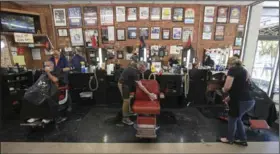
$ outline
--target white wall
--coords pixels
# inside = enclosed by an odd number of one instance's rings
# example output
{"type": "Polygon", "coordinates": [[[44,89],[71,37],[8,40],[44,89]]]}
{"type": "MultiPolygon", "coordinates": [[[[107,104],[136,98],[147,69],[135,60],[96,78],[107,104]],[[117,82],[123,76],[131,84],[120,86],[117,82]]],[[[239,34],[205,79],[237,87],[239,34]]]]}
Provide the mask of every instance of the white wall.
{"type": "Polygon", "coordinates": [[[259,31],[260,25],[261,14],[263,6],[263,4],[261,3],[257,5],[256,5],[251,8],[252,10],[251,17],[249,23],[247,39],[246,41],[247,41],[246,45],[244,49],[244,57],[243,62],[246,68],[250,74],[252,73],[254,62],[255,55],[257,47],[257,43],[259,31]]]}

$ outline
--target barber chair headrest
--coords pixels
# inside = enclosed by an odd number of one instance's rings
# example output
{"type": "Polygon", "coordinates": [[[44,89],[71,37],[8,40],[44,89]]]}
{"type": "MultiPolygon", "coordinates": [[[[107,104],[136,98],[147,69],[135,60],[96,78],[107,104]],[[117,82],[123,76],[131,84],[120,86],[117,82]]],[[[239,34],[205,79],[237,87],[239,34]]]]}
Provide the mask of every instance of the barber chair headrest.
{"type": "MultiPolygon", "coordinates": [[[[151,93],[153,93],[157,95],[158,97],[160,93],[159,86],[158,82],[155,80],[141,80],[142,83],[145,88],[151,93]]],[[[150,99],[148,95],[144,92],[137,86],[136,89],[135,99],[138,100],[145,100],[149,101],[150,99]]]]}

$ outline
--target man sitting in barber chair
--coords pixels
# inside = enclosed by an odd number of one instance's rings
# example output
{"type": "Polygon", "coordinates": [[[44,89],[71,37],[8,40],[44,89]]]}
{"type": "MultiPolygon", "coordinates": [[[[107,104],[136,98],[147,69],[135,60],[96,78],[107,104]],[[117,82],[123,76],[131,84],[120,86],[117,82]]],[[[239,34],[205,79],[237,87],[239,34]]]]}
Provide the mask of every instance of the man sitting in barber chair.
{"type": "Polygon", "coordinates": [[[122,115],[122,122],[125,124],[129,125],[133,125],[134,123],[130,120],[129,116],[132,111],[129,111],[130,107],[130,93],[136,91],[136,85],[138,85],[140,89],[146,93],[151,99],[156,99],[157,96],[154,94],[149,92],[142,84],[140,80],[140,74],[146,71],[146,63],[144,62],[136,62],[138,63],[133,63],[128,66],[122,73],[119,80],[118,85],[120,92],[123,98],[122,115]]]}

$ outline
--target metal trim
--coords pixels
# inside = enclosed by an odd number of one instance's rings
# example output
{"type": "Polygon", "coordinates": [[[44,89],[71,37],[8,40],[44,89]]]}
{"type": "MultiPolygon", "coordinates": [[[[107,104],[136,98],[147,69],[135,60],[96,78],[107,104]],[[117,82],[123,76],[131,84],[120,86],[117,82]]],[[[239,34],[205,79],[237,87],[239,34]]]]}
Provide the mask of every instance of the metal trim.
{"type": "Polygon", "coordinates": [[[247,15],[246,23],[245,26],[245,30],[244,37],[241,50],[241,60],[244,61],[244,57],[245,51],[244,51],[247,45],[248,35],[250,23],[252,11],[252,7],[250,6],[248,6],[247,15]]]}

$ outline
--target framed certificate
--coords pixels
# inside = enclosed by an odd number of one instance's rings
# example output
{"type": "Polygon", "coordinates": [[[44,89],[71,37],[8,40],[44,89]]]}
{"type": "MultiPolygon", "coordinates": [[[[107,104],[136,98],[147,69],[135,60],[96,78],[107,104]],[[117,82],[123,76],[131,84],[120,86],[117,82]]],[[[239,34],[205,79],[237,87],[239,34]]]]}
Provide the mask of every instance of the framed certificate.
{"type": "Polygon", "coordinates": [[[125,41],[126,40],[125,29],[117,29],[117,41],[125,41]]]}
{"type": "Polygon", "coordinates": [[[101,25],[112,25],[114,24],[113,13],[113,8],[111,7],[101,7],[100,10],[100,19],[101,25]]]}
{"type": "Polygon", "coordinates": [[[116,6],[116,21],[119,22],[125,22],[126,14],[126,8],[123,6],[116,6]]]}

